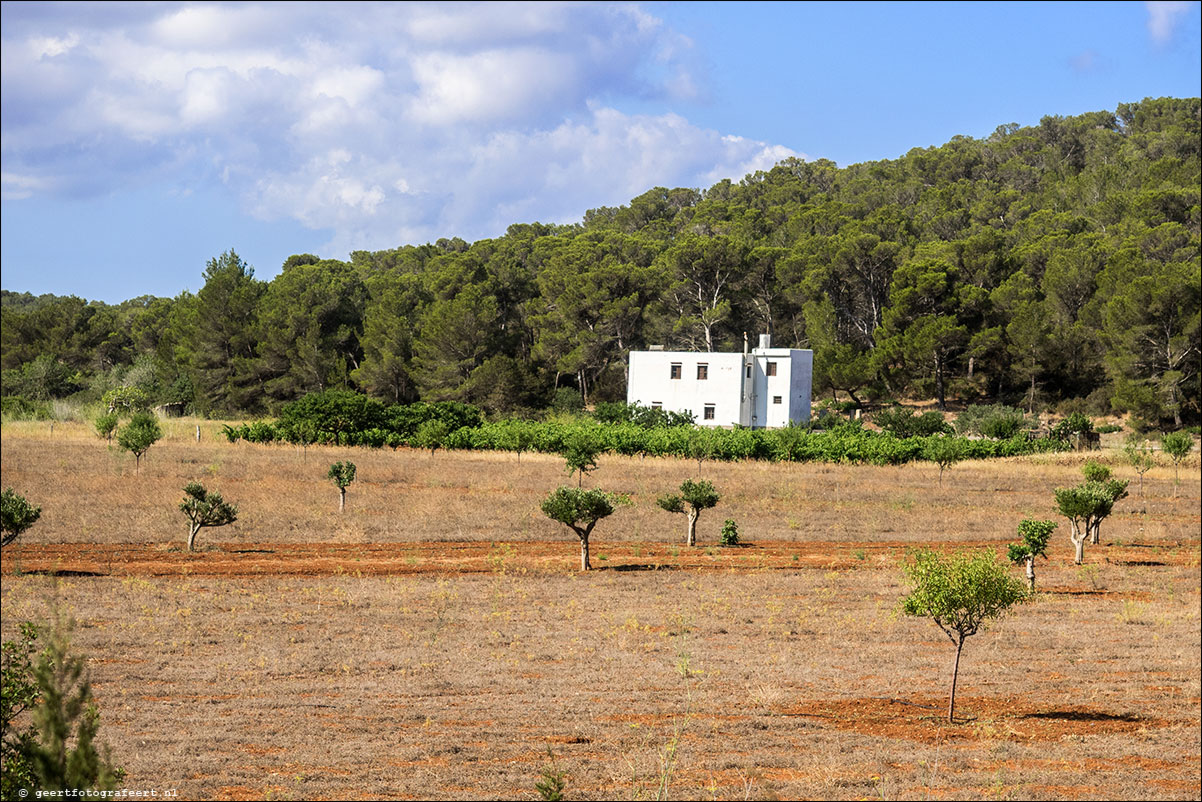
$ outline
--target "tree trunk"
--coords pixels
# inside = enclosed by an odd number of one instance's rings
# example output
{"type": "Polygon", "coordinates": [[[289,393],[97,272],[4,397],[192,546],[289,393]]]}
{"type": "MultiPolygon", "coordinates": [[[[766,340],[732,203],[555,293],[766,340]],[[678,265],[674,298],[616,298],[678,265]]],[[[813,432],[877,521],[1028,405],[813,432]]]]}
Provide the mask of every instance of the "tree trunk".
{"type": "Polygon", "coordinates": [[[590,570],[591,566],[589,558],[589,544],[587,535],[580,535],[581,551],[581,570],[586,571],[590,570]]]}
{"type": "Polygon", "coordinates": [[[340,496],[339,505],[339,509],[340,515],[344,510],[346,489],[341,487],[339,488],[340,496]]]}
{"type": "Polygon", "coordinates": [[[958,640],[954,662],[951,692],[949,700],[948,717],[949,723],[954,723],[954,709],[956,690],[958,678],[958,668],[964,640],[964,636],[960,635],[958,640]]]}
{"type": "Polygon", "coordinates": [[[688,516],[688,524],[687,545],[691,547],[696,546],[696,523],[700,513],[694,509],[690,509],[687,514],[688,516]]]}
{"type": "Polygon", "coordinates": [[[1097,546],[1100,542],[1100,520],[1093,522],[1090,526],[1090,543],[1097,546]]]}
{"type": "Polygon", "coordinates": [[[1075,550],[1075,564],[1081,565],[1083,562],[1085,539],[1085,534],[1081,533],[1080,535],[1074,534],[1071,538],[1074,544],[1075,550]]]}
{"type": "Polygon", "coordinates": [[[1026,574],[1028,581],[1029,590],[1033,592],[1035,588],[1034,556],[1028,556],[1026,559],[1026,574]]]}
{"type": "Polygon", "coordinates": [[[194,551],[194,545],[195,539],[201,527],[199,524],[190,524],[190,531],[187,544],[188,550],[190,552],[194,551]]]}

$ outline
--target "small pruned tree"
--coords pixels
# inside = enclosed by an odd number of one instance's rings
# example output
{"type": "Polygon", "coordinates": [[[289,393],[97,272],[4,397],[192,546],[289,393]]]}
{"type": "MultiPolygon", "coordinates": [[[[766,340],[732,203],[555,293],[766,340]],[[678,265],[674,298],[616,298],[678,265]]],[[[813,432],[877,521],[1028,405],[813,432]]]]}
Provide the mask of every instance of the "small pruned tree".
{"type": "Polygon", "coordinates": [[[582,480],[585,475],[597,469],[597,458],[601,450],[601,445],[595,438],[585,432],[576,432],[568,438],[561,453],[569,476],[576,474],[578,479],[578,489],[582,487],[582,480]]]}
{"type": "Polygon", "coordinates": [[[578,535],[581,546],[581,571],[587,571],[591,569],[589,557],[589,538],[596,524],[613,513],[616,506],[627,503],[626,499],[598,489],[586,491],[579,488],[559,487],[541,503],[541,511],[550,518],[567,526],[578,535]]]}
{"type": "Polygon", "coordinates": [[[143,390],[137,387],[129,386],[123,386],[107,391],[101,398],[108,414],[116,414],[120,416],[131,415],[141,412],[149,412],[149,398],[143,390]]]}
{"type": "Polygon", "coordinates": [[[1024,519],[1018,524],[1018,533],[1021,538],[1020,542],[1010,544],[1008,548],[1008,556],[1012,563],[1025,563],[1029,591],[1035,591],[1035,574],[1034,565],[1036,556],[1047,559],[1046,550],[1051,533],[1057,528],[1057,524],[1051,521],[1024,519]]]}
{"type": "Polygon", "coordinates": [[[1161,446],[1164,453],[1170,457],[1174,466],[1174,481],[1175,493],[1179,483],[1179,467],[1186,459],[1193,447],[1192,437],[1186,432],[1175,432],[1164,436],[1161,441],[1161,446]]]}
{"type": "Polygon", "coordinates": [[[923,458],[936,463],[939,467],[939,483],[941,487],[943,473],[965,458],[967,449],[965,440],[958,437],[941,435],[929,437],[923,446],[922,451],[923,458]]]}
{"type": "Polygon", "coordinates": [[[1105,482],[1111,479],[1112,474],[1111,469],[1091,459],[1085,462],[1081,468],[1082,473],[1086,481],[1097,482],[1105,482]]]}
{"type": "Polygon", "coordinates": [[[237,518],[237,507],[224,501],[220,494],[207,491],[199,482],[192,482],[184,487],[185,499],[180,503],[179,507],[189,520],[189,534],[187,542],[188,552],[194,551],[195,540],[200,529],[207,527],[219,527],[235,522],[237,518]]]}
{"type": "Polygon", "coordinates": [[[0,539],[0,547],[8,545],[13,542],[39,519],[42,507],[32,505],[22,496],[10,487],[5,489],[0,496],[0,530],[2,530],[2,539],[0,539]]]}
{"type": "Polygon", "coordinates": [[[1055,499],[1059,512],[1070,520],[1070,537],[1075,549],[1075,564],[1083,564],[1084,545],[1087,538],[1094,544],[1100,543],[1100,523],[1110,515],[1116,502],[1127,496],[1128,480],[1110,480],[1105,482],[1086,481],[1075,487],[1055,489],[1055,499]]]}
{"type": "Polygon", "coordinates": [[[146,412],[138,412],[132,417],[128,424],[118,430],[117,435],[118,444],[121,448],[134,454],[136,462],[136,473],[140,471],[140,459],[152,445],[161,438],[162,432],[154,415],[146,412]]]}
{"type": "Polygon", "coordinates": [[[110,443],[119,423],[119,414],[115,412],[107,412],[99,415],[94,421],[94,428],[98,436],[102,439],[108,440],[110,443]]]}
{"type": "Polygon", "coordinates": [[[690,479],[685,479],[680,486],[680,494],[670,494],[659,498],[657,502],[660,507],[668,512],[686,514],[687,518],[687,531],[686,542],[688,546],[696,546],[696,524],[701,511],[714,507],[719,502],[720,496],[709,481],[704,480],[696,482],[690,479]]]}
{"type": "Polygon", "coordinates": [[[1155,465],[1151,444],[1145,440],[1133,440],[1124,446],[1124,455],[1127,461],[1139,476],[1140,498],[1144,499],[1144,474],[1151,470],[1155,465]]]}
{"type": "Polygon", "coordinates": [[[414,444],[420,448],[429,449],[432,458],[437,448],[445,448],[445,442],[449,433],[449,427],[443,420],[431,419],[425,421],[419,425],[413,439],[414,444]]]}
{"type": "Polygon", "coordinates": [[[345,503],[346,489],[355,478],[356,472],[356,467],[354,463],[349,461],[344,462],[340,461],[331,465],[327,476],[335,483],[339,490],[339,513],[344,511],[345,503]]]}
{"type": "Polygon", "coordinates": [[[967,638],[977,633],[988,621],[1000,618],[1014,605],[1025,600],[1026,593],[1021,582],[1013,578],[992,552],[959,552],[945,557],[933,551],[923,549],[912,552],[902,568],[912,588],[900,605],[902,614],[931,618],[956,646],[948,711],[948,722],[954,722],[954,706],[962,648],[967,638]]]}

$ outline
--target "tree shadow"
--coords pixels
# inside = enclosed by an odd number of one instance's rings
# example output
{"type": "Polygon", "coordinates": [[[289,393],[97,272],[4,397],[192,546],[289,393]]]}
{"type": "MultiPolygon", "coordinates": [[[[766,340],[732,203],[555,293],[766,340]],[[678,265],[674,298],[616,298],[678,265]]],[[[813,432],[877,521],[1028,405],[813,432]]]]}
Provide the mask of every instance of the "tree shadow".
{"type": "Polygon", "coordinates": [[[1094,722],[1109,721],[1136,722],[1141,720],[1138,716],[1131,714],[1113,714],[1095,711],[1067,710],[1054,710],[1027,714],[1017,717],[1023,719],[1047,719],[1094,722]]]}

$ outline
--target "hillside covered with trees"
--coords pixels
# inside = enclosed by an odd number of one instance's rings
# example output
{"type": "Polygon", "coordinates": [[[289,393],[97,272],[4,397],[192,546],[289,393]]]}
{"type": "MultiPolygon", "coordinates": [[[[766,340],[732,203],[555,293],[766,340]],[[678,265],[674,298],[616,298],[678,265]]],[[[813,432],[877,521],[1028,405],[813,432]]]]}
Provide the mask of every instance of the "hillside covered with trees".
{"type": "Polygon", "coordinates": [[[738,350],[746,333],[771,332],[776,345],[815,350],[815,396],[850,398],[857,403],[909,397],[984,401],[1098,414],[1130,412],[1150,424],[1181,426],[1200,417],[1200,101],[1195,98],[1146,100],[1075,117],[1046,117],[1035,127],[1004,125],[984,140],[962,137],[891,160],[839,167],[828,161],[787,160],[769,170],[700,190],[654,188],[621,207],[592,209],[575,225],[513,224],[504,236],[468,244],[458,238],[376,252],[355,251],[347,261],[292,255],[274,280],[264,281],[231,249],[204,267],[204,288],[172,298],[140,297],[117,305],[4,291],[2,315],[3,394],[36,400],[69,397],[91,400],[117,385],[138,385],[158,402],[183,402],[202,415],[268,414],[309,392],[350,387],[388,403],[461,400],[497,414],[546,408],[558,388],[576,388],[587,403],[624,398],[626,353],[653,344],[691,350],[738,350]]]}

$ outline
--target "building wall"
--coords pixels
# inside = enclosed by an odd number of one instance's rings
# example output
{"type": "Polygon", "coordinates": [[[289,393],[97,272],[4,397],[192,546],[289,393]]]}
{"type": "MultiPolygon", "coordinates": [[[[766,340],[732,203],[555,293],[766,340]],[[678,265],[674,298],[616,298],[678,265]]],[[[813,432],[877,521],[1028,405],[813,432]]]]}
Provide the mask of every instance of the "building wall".
{"type": "Polygon", "coordinates": [[[797,349],[756,348],[749,354],[729,353],[665,351],[630,352],[627,402],[647,406],[659,406],[667,410],[692,413],[699,425],[723,426],[742,425],[756,428],[785,426],[791,421],[801,423],[810,417],[812,381],[812,351],[797,349]],[[699,380],[697,367],[705,364],[707,377],[699,380]],[[705,418],[705,408],[713,405],[713,419],[705,418]],[[679,378],[672,378],[672,365],[679,365],[679,378]]]}

